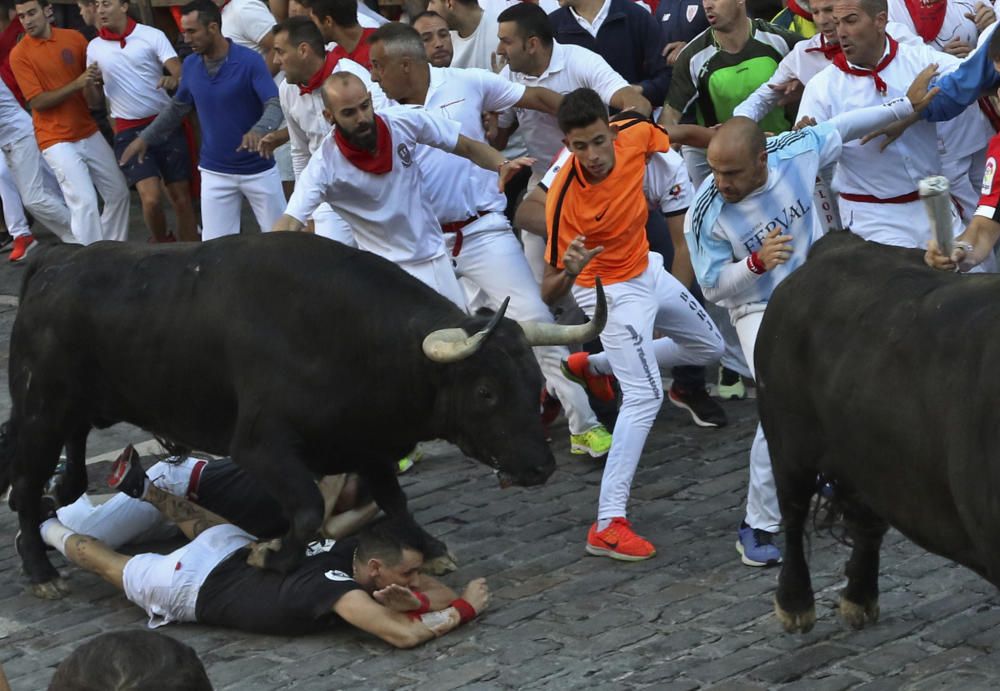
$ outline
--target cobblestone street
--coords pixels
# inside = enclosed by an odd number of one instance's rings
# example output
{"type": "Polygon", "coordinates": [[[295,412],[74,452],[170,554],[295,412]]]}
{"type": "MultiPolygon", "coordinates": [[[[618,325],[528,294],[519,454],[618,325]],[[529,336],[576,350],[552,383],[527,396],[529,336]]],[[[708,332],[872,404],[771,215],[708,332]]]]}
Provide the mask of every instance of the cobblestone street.
{"type": "MultiPolygon", "coordinates": [[[[807,635],[786,635],[771,610],[778,570],[743,567],[733,544],[744,507],[748,451],[757,420],[754,401],[726,403],[731,425],[718,431],[696,428],[686,413],[665,404],[651,435],[635,481],[630,512],[637,530],[657,546],[658,556],[645,562],[623,563],[585,555],[584,538],[596,512],[601,465],[569,454],[567,432],[563,423],[552,429],[558,470],[544,487],[500,489],[492,472],[441,442],[428,445],[427,456],[401,479],[418,521],[450,546],[461,568],[444,579],[458,590],[473,577],[486,576],[494,596],[489,610],[475,622],[413,651],[398,651],[370,636],[343,630],[302,638],[269,637],[194,625],[172,625],[161,630],[195,647],[217,689],[512,689],[791,689],[1000,689],[1000,600],[994,587],[967,570],[930,555],[891,531],[881,556],[881,621],[865,631],[851,631],[837,618],[836,605],[848,549],[822,534],[813,535],[809,552],[819,621],[807,635]]],[[[27,594],[13,545],[16,519],[4,503],[0,508],[0,657],[14,691],[46,689],[55,666],[83,641],[104,631],[144,628],[146,616],[109,585],[52,555],[74,590],[62,601],[41,601],[27,594]]],[[[0,256],[0,418],[8,417],[7,350],[22,267],[10,265],[0,256]]],[[[121,426],[92,434],[88,454],[91,459],[150,438],[143,431],[121,426]]],[[[92,489],[106,467],[107,461],[90,464],[92,489]]]]}

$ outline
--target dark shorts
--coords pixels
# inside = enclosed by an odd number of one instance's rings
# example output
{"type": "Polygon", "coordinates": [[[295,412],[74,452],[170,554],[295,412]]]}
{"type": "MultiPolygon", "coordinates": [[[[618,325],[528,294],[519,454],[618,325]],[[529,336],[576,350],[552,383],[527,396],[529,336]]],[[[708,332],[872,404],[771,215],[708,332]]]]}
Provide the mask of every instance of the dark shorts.
{"type": "MultiPolygon", "coordinates": [[[[166,184],[189,180],[191,176],[191,159],[186,138],[181,127],[178,127],[163,144],[149,147],[146,156],[141,164],[136,156],[121,168],[130,188],[143,179],[160,177],[166,184]]],[[[115,133],[114,142],[115,156],[119,159],[131,142],[135,140],[145,127],[137,127],[115,133]]]]}
{"type": "Polygon", "coordinates": [[[281,536],[288,531],[289,525],[280,505],[258,481],[228,458],[210,461],[205,467],[198,482],[196,503],[259,538],[268,539],[281,536]]]}

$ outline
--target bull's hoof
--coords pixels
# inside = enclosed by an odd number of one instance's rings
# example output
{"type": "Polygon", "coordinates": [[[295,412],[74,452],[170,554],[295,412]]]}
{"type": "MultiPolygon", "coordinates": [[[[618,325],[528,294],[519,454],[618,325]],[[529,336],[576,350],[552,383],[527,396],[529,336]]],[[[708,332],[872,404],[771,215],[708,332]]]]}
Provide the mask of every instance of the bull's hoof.
{"type": "Polygon", "coordinates": [[[811,604],[807,610],[799,612],[789,612],[782,608],[775,596],[774,605],[775,613],[787,633],[808,633],[814,627],[816,620],[815,606],[811,604]]]}
{"type": "Polygon", "coordinates": [[[30,588],[31,594],[40,599],[55,600],[61,599],[72,591],[69,585],[63,578],[56,578],[54,580],[42,583],[31,584],[30,588]]]}
{"type": "Polygon", "coordinates": [[[841,617],[847,625],[856,630],[860,630],[864,628],[868,625],[876,623],[879,619],[880,609],[877,599],[872,601],[867,604],[858,604],[842,596],[839,603],[839,612],[841,617]]]}
{"type": "Polygon", "coordinates": [[[267,542],[257,542],[252,544],[246,563],[251,566],[261,569],[268,569],[268,564],[271,554],[276,553],[281,547],[282,543],[279,537],[267,542]]]}
{"type": "Polygon", "coordinates": [[[421,571],[428,574],[438,576],[453,572],[457,569],[457,559],[450,552],[429,560],[425,561],[421,567],[421,571]]]}

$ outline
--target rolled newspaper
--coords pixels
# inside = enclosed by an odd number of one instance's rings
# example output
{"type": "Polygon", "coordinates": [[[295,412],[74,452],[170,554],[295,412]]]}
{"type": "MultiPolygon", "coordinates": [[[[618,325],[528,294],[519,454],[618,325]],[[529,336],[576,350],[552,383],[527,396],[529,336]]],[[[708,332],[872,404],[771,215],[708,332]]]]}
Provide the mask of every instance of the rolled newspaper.
{"type": "Polygon", "coordinates": [[[920,180],[918,187],[918,192],[925,205],[930,222],[931,233],[943,255],[950,256],[953,249],[953,231],[951,215],[951,205],[950,186],[947,178],[940,176],[932,176],[920,180]]]}

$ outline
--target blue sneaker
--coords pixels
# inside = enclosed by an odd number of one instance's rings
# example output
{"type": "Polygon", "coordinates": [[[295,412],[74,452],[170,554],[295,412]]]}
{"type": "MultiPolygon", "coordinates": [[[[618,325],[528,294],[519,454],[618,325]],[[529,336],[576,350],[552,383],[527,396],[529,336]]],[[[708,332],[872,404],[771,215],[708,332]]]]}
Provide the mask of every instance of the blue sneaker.
{"type": "Polygon", "coordinates": [[[780,550],[773,543],[774,535],[764,530],[751,528],[743,521],[738,532],[738,539],[736,543],[736,549],[740,553],[742,562],[749,566],[759,567],[774,566],[780,564],[782,560],[780,550]]]}

